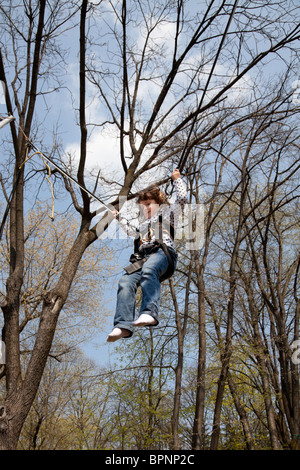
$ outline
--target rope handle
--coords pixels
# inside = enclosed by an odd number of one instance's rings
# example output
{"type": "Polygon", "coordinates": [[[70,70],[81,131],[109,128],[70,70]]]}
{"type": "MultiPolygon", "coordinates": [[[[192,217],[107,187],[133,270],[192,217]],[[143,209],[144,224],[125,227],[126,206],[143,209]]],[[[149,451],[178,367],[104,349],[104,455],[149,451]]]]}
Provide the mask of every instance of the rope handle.
{"type": "Polygon", "coordinates": [[[48,174],[46,178],[49,183],[51,187],[52,201],[52,208],[50,217],[53,222],[54,220],[54,210],[55,204],[54,189],[53,184],[50,178],[52,174],[51,169],[49,165],[45,159],[43,154],[39,151],[34,152],[34,153],[29,156],[28,157],[29,152],[32,147],[30,141],[27,141],[26,146],[26,153],[25,158],[21,165],[22,166],[19,166],[20,171],[27,161],[28,161],[35,155],[40,155],[45,165],[48,170],[48,174]]]}

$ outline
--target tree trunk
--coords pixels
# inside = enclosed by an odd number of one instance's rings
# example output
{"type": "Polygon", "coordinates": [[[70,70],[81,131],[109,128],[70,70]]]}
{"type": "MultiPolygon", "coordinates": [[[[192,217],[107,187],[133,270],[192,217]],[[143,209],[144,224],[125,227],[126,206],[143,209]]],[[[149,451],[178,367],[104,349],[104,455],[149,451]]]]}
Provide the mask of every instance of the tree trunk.
{"type": "Polygon", "coordinates": [[[241,172],[241,178],[240,182],[241,186],[241,194],[239,204],[239,214],[236,232],[236,235],[231,257],[229,272],[229,290],[227,304],[227,317],[226,330],[225,345],[221,355],[221,370],[218,382],[217,395],[215,405],[213,425],[211,441],[211,450],[217,450],[218,446],[220,432],[221,412],[224,393],[232,351],[232,338],[234,311],[235,292],[236,288],[237,272],[236,268],[237,266],[239,249],[241,241],[244,219],[244,206],[248,183],[248,178],[246,164],[249,154],[251,146],[251,142],[250,142],[244,157],[241,172]]]}
{"type": "Polygon", "coordinates": [[[235,404],[236,409],[239,415],[242,426],[245,439],[246,447],[247,450],[253,450],[254,448],[254,444],[250,427],[246,411],[241,401],[240,401],[236,386],[233,379],[232,378],[229,373],[228,378],[228,383],[230,390],[232,396],[235,404]]]}
{"type": "Polygon", "coordinates": [[[198,286],[198,358],[197,377],[196,400],[195,412],[192,439],[192,450],[200,450],[203,445],[203,440],[201,439],[203,427],[204,419],[205,391],[206,356],[206,336],[205,321],[206,317],[204,299],[205,299],[204,276],[203,264],[201,267],[199,261],[199,253],[194,254],[198,286]]]}
{"type": "MultiPolygon", "coordinates": [[[[70,251],[61,275],[56,287],[45,296],[38,329],[33,349],[27,369],[22,378],[21,371],[19,325],[19,309],[21,288],[23,283],[24,267],[24,167],[23,163],[27,148],[24,135],[20,132],[16,143],[16,134],[12,125],[12,134],[16,156],[13,199],[10,208],[10,273],[7,283],[7,292],[5,306],[2,307],[4,316],[4,327],[3,336],[6,347],[6,397],[4,403],[1,407],[0,424],[0,450],[7,450],[16,449],[21,430],[36,395],[51,347],[59,314],[66,300],[79,264],[84,253],[89,244],[96,239],[95,234],[89,230],[90,221],[86,210],[82,212],[82,222],[80,231],[70,251]]],[[[39,16],[31,74],[30,90],[28,94],[28,107],[25,122],[25,132],[27,136],[30,132],[36,100],[36,93],[45,18],[46,0],[41,0],[40,5],[39,16]]],[[[87,2],[84,0],[82,4],[82,11],[81,22],[85,21],[87,2]]],[[[6,87],[6,100],[9,112],[11,105],[8,92],[6,87]]],[[[5,78],[2,60],[1,61],[1,76],[5,78]]],[[[80,46],[84,48],[84,42],[81,38],[80,46]]],[[[82,35],[85,28],[81,28],[82,35]]],[[[81,107],[85,101],[81,100],[81,107]]],[[[82,138],[85,146],[87,142],[82,138]]]]}
{"type": "Polygon", "coordinates": [[[192,269],[192,262],[190,262],[188,275],[185,292],[185,302],[183,323],[181,320],[172,278],[169,281],[170,288],[175,310],[175,319],[178,336],[177,349],[177,364],[175,370],[175,384],[174,401],[171,425],[172,429],[172,442],[171,446],[173,450],[180,450],[179,431],[179,419],[182,388],[183,361],[184,357],[184,342],[187,325],[189,306],[189,296],[191,279],[192,269]]]}

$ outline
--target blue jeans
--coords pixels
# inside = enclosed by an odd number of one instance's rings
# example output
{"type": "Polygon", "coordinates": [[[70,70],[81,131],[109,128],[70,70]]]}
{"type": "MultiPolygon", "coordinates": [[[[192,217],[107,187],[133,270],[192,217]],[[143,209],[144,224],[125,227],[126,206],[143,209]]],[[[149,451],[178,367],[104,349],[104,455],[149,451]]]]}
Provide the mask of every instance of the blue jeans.
{"type": "MultiPolygon", "coordinates": [[[[150,315],[156,319],[158,325],[158,317],[160,301],[160,276],[165,273],[168,267],[168,259],[161,248],[158,251],[150,256],[139,271],[134,272],[130,274],[125,273],[121,278],[118,286],[117,301],[114,322],[114,327],[123,328],[130,331],[132,336],[133,328],[132,323],[135,318],[135,313],[136,293],[138,286],[141,286],[142,294],[142,301],[140,310],[140,314],[145,313],[150,315]]],[[[176,253],[172,249],[171,253],[176,266],[177,257],[176,253]]]]}

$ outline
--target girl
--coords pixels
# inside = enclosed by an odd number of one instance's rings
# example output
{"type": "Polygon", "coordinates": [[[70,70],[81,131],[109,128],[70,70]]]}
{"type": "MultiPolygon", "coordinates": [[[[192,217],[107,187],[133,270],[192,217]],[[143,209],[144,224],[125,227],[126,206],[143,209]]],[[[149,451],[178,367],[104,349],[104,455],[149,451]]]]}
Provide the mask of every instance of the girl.
{"type": "MultiPolygon", "coordinates": [[[[113,331],[108,335],[107,342],[113,342],[119,339],[132,336],[134,327],[158,325],[158,316],[160,297],[160,283],[174,272],[177,261],[177,255],[174,244],[174,229],[179,216],[186,201],[186,190],[179,171],[177,168],[171,175],[176,193],[176,200],[174,204],[169,204],[164,193],[156,186],[151,187],[140,194],[137,199],[142,213],[140,227],[133,232],[125,221],[119,220],[120,224],[124,227],[128,234],[135,237],[135,251],[130,260],[133,264],[125,268],[126,272],[119,281],[113,331]],[[137,289],[140,284],[142,292],[142,300],[139,319],[135,320],[135,298],[137,289]]],[[[114,212],[116,218],[118,213],[114,212]]]]}

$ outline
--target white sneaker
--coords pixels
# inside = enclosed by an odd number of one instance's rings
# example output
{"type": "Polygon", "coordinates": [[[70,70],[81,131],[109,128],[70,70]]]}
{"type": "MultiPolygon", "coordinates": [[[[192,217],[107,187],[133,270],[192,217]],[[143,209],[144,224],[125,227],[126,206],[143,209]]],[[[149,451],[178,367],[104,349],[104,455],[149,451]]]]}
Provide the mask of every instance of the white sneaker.
{"type": "Polygon", "coordinates": [[[157,324],[158,323],[157,320],[150,315],[148,314],[141,314],[138,319],[133,322],[132,321],[132,325],[138,327],[149,326],[153,326],[157,324]]]}
{"type": "Polygon", "coordinates": [[[113,342],[126,337],[130,336],[130,331],[122,328],[114,328],[112,332],[109,334],[107,338],[107,342],[113,342]]]}

